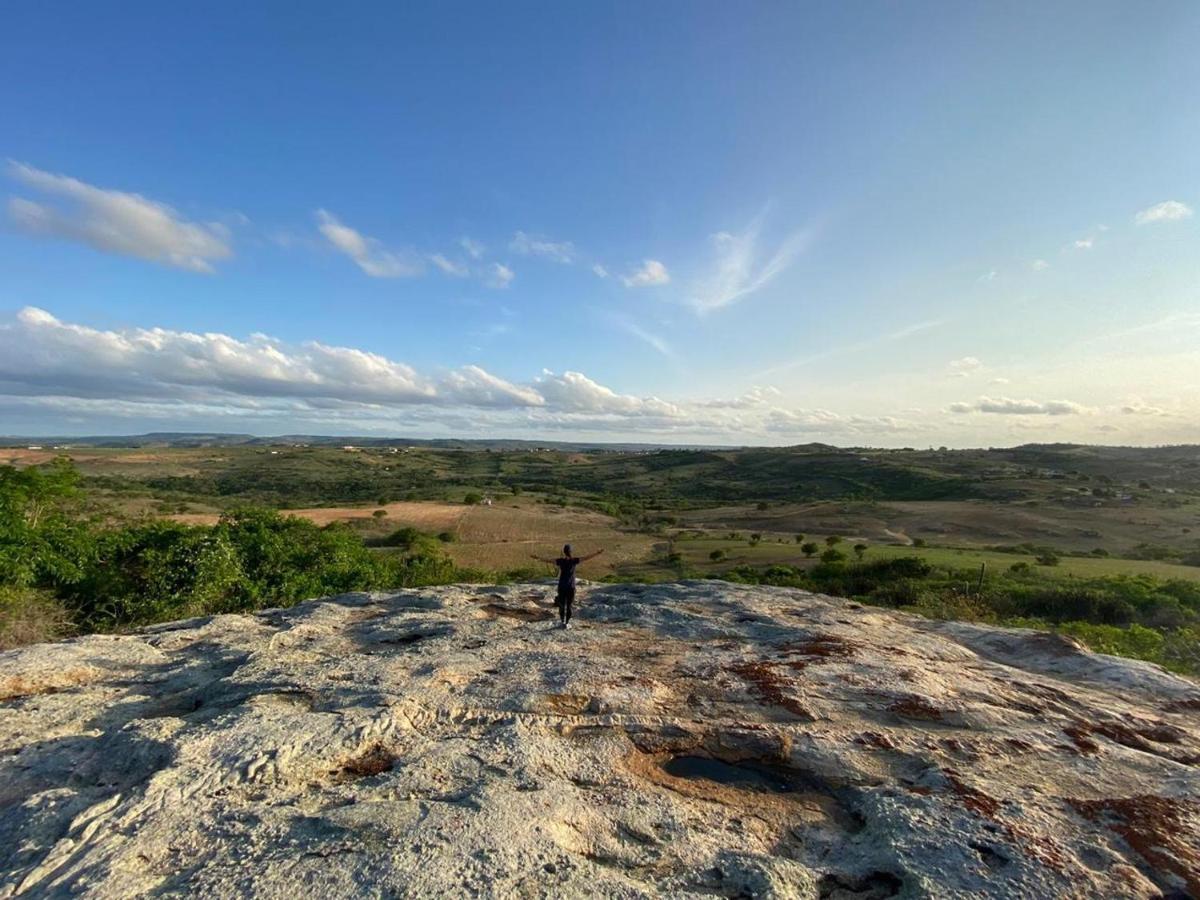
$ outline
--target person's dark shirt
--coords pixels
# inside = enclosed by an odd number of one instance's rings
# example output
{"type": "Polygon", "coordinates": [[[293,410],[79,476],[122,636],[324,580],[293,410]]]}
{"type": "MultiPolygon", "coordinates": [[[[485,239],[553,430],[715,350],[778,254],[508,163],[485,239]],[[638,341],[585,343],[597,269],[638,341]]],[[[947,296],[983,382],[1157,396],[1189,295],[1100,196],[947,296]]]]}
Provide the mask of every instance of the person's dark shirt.
{"type": "Polygon", "coordinates": [[[555,565],[559,568],[558,584],[559,588],[573,588],[576,586],[575,571],[581,560],[579,557],[562,557],[555,560],[555,565]]]}

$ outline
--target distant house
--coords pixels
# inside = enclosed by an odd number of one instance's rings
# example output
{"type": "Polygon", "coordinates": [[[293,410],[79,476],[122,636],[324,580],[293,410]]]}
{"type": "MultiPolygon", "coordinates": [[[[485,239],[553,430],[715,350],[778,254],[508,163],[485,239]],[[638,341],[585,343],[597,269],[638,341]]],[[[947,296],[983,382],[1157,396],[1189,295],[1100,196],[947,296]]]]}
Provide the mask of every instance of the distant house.
{"type": "Polygon", "coordinates": [[[41,450],[44,448],[40,445],[28,445],[27,449],[32,451],[41,450]]]}

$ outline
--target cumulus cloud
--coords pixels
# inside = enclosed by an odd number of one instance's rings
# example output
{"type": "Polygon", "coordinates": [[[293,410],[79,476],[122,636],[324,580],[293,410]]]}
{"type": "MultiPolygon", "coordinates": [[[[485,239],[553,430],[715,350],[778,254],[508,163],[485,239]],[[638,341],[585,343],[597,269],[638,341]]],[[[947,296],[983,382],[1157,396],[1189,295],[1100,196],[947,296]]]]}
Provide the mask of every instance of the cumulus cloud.
{"type": "Polygon", "coordinates": [[[381,278],[411,277],[421,273],[422,267],[419,259],[408,253],[397,253],[384,249],[379,242],[346,225],[326,210],[320,209],[316,213],[319,231],[333,247],[353,260],[363,272],[372,277],[381,278]]]}
{"type": "Polygon", "coordinates": [[[1008,415],[1040,415],[1053,416],[1078,415],[1088,412],[1087,408],[1071,401],[1063,400],[1037,401],[1026,399],[1021,400],[1009,398],[991,398],[985,396],[974,402],[957,402],[950,405],[949,410],[956,414],[982,413],[1008,415]]]}
{"type": "Polygon", "coordinates": [[[971,356],[966,356],[952,361],[948,363],[948,367],[952,374],[957,377],[967,377],[981,368],[983,364],[978,358],[971,356]]]}
{"type": "Polygon", "coordinates": [[[494,263],[487,270],[487,274],[485,280],[487,286],[498,289],[506,288],[512,281],[515,277],[515,273],[506,265],[499,263],[494,263]]]}
{"type": "Polygon", "coordinates": [[[522,255],[543,257],[559,263],[568,264],[574,261],[577,254],[573,244],[568,241],[553,241],[541,236],[528,234],[522,231],[517,231],[509,245],[511,251],[522,255]]]}
{"type": "Polygon", "coordinates": [[[459,244],[463,251],[474,260],[481,260],[487,250],[482,243],[465,236],[460,239],[459,244]]]}
{"type": "Polygon", "coordinates": [[[707,408],[722,409],[752,409],[761,407],[767,404],[776,402],[781,395],[781,391],[774,386],[754,387],[738,397],[730,399],[716,399],[705,401],[701,404],[707,408]]]}
{"type": "Polygon", "coordinates": [[[158,328],[105,330],[64,322],[44,310],[27,306],[10,322],[0,325],[0,396],[35,398],[67,398],[134,403],[199,405],[240,409],[333,410],[371,410],[413,407],[456,407],[626,418],[684,419],[685,406],[657,398],[618,393],[578,372],[544,372],[531,383],[518,385],[472,365],[436,375],[420,373],[408,365],[368,351],[313,342],[290,345],[260,334],[244,340],[220,333],[194,333],[158,328]]]}
{"type": "Polygon", "coordinates": [[[810,231],[798,231],[789,235],[769,253],[762,250],[760,236],[763,220],[761,214],[744,233],[719,232],[710,237],[715,257],[711,269],[693,288],[689,302],[699,312],[703,313],[735,303],[763,288],[789,267],[811,240],[810,231]]]}
{"type": "Polygon", "coordinates": [[[1137,213],[1134,218],[1135,224],[1139,226],[1162,222],[1177,221],[1189,218],[1193,215],[1193,210],[1181,201],[1169,200],[1154,205],[1137,213]]]}
{"type": "Polygon", "coordinates": [[[602,265],[598,263],[591,267],[592,272],[598,277],[602,279],[605,279],[609,277],[609,271],[602,265]]]}
{"type": "Polygon", "coordinates": [[[652,259],[645,259],[640,267],[629,275],[622,278],[623,283],[628,287],[660,286],[670,282],[670,276],[666,267],[662,262],[652,259]]]}
{"type": "Polygon", "coordinates": [[[79,242],[106,253],[133,257],[196,272],[209,273],[214,271],[214,263],[232,257],[231,237],[227,227],[219,223],[197,223],[186,220],[169,206],[134,193],[99,188],[67,176],[49,173],[18,162],[10,162],[7,169],[9,176],[31,189],[57,202],[42,202],[19,197],[9,199],[8,215],[16,227],[29,234],[79,242]]]}
{"type": "Polygon", "coordinates": [[[678,419],[686,414],[681,406],[654,397],[644,398],[620,394],[590,379],[581,373],[568,371],[558,375],[544,369],[542,375],[534,381],[534,386],[547,403],[565,411],[623,416],[650,415],[678,419]]]}
{"type": "Polygon", "coordinates": [[[1161,417],[1168,417],[1172,415],[1170,412],[1160,407],[1147,404],[1139,400],[1134,400],[1120,407],[1120,413],[1127,415],[1131,415],[1161,417]]]}

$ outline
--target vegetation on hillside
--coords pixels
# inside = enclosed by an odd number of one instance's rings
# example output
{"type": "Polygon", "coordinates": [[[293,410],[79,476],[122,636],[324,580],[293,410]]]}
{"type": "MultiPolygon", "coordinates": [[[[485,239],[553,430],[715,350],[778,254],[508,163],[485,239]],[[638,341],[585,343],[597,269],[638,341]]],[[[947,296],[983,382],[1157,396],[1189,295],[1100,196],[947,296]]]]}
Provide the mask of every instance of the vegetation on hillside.
{"type": "Polygon", "coordinates": [[[323,527],[267,509],[247,507],[227,512],[215,526],[190,526],[162,519],[113,525],[89,513],[78,485],[78,472],[64,460],[41,467],[0,468],[0,646],[60,636],[67,633],[112,630],[189,616],[245,611],[349,591],[447,583],[471,577],[438,551],[434,541],[420,540],[397,541],[394,552],[372,552],[354,532],[340,523],[323,527]]]}

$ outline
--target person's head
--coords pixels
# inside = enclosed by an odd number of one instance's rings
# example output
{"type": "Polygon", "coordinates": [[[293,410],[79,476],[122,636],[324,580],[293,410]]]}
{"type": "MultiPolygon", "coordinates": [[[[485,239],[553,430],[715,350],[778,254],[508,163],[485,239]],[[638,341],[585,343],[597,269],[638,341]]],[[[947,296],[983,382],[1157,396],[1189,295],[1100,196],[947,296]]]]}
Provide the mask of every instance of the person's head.
{"type": "Polygon", "coordinates": [[[572,555],[571,545],[566,543],[563,547],[563,553],[564,557],[571,557],[572,555]]]}

